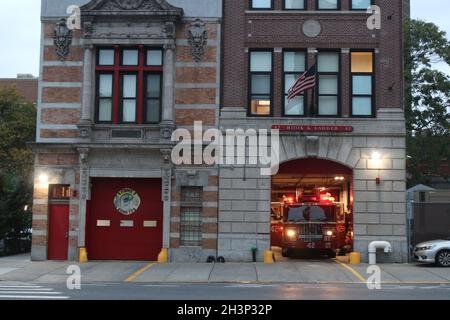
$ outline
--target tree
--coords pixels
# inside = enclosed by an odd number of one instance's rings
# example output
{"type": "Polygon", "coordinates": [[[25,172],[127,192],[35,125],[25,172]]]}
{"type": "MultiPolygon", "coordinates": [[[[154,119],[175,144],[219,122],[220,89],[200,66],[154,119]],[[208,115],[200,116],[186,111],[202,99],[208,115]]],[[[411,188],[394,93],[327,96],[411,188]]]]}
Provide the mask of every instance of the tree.
{"type": "Polygon", "coordinates": [[[31,217],[30,210],[25,210],[25,206],[30,207],[32,200],[32,182],[33,152],[26,144],[35,140],[35,132],[36,110],[35,106],[22,100],[22,99],[16,91],[11,89],[0,89],[0,239],[8,237],[14,244],[14,239],[19,239],[31,226],[31,217]]]}
{"type": "Polygon", "coordinates": [[[405,24],[405,91],[405,111],[407,134],[407,148],[408,156],[407,167],[412,179],[424,183],[424,176],[431,175],[441,175],[441,168],[442,164],[449,161],[450,143],[450,77],[438,69],[438,63],[450,65],[450,43],[445,32],[441,30],[435,24],[419,20],[408,20],[405,24]]]}

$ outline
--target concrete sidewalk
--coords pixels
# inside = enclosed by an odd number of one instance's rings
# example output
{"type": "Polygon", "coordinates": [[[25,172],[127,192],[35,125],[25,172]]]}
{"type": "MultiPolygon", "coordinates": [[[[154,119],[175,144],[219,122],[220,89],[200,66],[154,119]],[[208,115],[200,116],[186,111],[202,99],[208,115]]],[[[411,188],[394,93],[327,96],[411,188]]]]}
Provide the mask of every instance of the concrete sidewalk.
{"type": "MultiPolygon", "coordinates": [[[[366,263],[356,266],[341,264],[329,259],[320,259],[308,260],[293,259],[289,261],[279,262],[275,264],[246,263],[204,264],[184,263],[160,264],[145,262],[116,262],[106,261],[90,262],[80,265],[83,283],[107,282],[114,283],[120,282],[153,283],[300,283],[309,284],[340,283],[344,284],[364,282],[368,276],[366,263]]],[[[0,281],[17,282],[48,283],[65,283],[68,277],[66,273],[67,267],[76,263],[47,261],[43,262],[31,262],[27,256],[16,256],[18,257],[0,258],[0,281]]],[[[387,284],[450,284],[450,268],[439,268],[427,265],[401,264],[384,264],[379,266],[382,272],[382,283],[387,284]]]]}

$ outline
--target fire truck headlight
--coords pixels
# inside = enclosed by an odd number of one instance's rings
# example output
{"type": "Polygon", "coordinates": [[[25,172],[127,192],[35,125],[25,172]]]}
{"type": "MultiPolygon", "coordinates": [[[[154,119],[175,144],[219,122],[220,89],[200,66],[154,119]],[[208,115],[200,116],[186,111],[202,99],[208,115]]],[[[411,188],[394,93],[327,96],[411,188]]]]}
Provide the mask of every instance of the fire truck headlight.
{"type": "Polygon", "coordinates": [[[286,236],[289,238],[294,238],[298,235],[297,234],[296,230],[292,229],[287,229],[286,232],[286,236]]]}
{"type": "Polygon", "coordinates": [[[326,232],[326,236],[331,236],[329,237],[333,236],[333,231],[329,230],[327,231],[326,232]]]}

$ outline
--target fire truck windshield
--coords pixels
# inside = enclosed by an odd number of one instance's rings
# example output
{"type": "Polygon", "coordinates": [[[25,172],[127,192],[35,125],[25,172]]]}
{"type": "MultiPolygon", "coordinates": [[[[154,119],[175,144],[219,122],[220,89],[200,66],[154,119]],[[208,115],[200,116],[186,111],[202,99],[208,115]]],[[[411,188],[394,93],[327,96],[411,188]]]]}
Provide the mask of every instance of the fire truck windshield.
{"type": "Polygon", "coordinates": [[[304,206],[293,206],[288,208],[288,215],[287,220],[290,222],[335,222],[336,220],[335,213],[337,208],[334,206],[302,205],[304,206]]]}

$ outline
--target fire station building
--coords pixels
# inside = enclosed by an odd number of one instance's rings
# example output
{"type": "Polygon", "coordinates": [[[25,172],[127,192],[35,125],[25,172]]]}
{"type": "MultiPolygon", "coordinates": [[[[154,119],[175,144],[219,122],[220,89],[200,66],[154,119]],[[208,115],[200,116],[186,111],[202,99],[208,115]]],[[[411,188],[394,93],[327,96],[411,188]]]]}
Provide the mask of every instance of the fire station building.
{"type": "MultiPolygon", "coordinates": [[[[39,86],[37,141],[35,145],[35,178],[32,259],[37,260],[77,260],[80,248],[86,248],[90,260],[155,260],[163,247],[169,249],[170,261],[205,262],[209,256],[224,257],[226,261],[252,261],[254,251],[259,262],[265,251],[277,246],[273,223],[287,205],[300,202],[306,197],[335,208],[337,215],[332,223],[341,222],[351,249],[362,253],[363,260],[367,260],[368,244],[376,240],[390,241],[393,249],[391,254],[383,256],[384,261],[405,262],[408,254],[406,216],[405,126],[403,104],[403,16],[406,11],[402,1],[378,0],[128,0],[42,0],[41,72],[39,86]],[[261,166],[247,164],[175,165],[170,157],[175,144],[171,139],[174,129],[194,130],[194,121],[202,121],[203,129],[280,130],[280,168],[274,176],[261,175],[261,166]],[[288,90],[302,74],[316,64],[316,87],[289,100],[288,90]],[[76,28],[77,18],[67,17],[72,14],[81,16],[80,28],[76,28]],[[379,7],[370,14],[366,10],[371,4],[379,7]]],[[[325,230],[302,226],[299,230],[310,250],[319,245],[314,239],[325,230]]]]}

